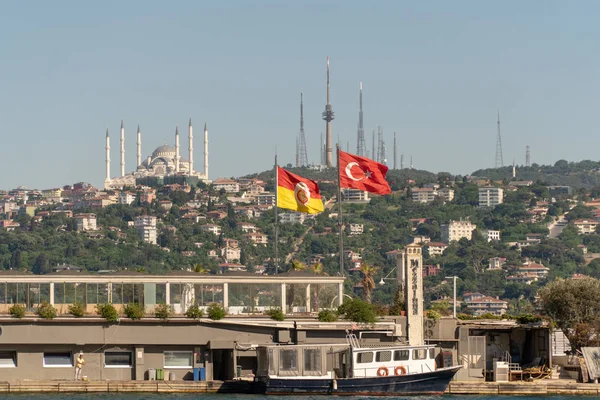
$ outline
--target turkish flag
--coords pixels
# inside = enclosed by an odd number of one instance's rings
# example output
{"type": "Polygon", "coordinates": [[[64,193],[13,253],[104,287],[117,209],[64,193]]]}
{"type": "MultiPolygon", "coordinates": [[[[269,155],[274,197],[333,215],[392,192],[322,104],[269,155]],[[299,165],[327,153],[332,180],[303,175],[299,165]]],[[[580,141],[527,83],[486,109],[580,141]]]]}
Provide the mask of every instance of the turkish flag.
{"type": "Polygon", "coordinates": [[[383,195],[392,193],[390,187],[385,177],[388,171],[388,167],[371,159],[348,153],[339,150],[339,162],[340,188],[350,188],[362,190],[383,195]]]}

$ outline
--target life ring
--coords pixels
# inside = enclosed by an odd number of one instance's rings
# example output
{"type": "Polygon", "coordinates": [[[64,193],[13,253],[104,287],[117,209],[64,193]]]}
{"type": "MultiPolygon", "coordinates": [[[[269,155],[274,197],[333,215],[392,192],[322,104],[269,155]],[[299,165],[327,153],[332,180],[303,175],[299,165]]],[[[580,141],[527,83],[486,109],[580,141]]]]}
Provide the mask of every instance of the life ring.
{"type": "Polygon", "coordinates": [[[403,375],[407,373],[407,371],[405,367],[403,366],[397,366],[394,371],[395,375],[403,375]]]}
{"type": "Polygon", "coordinates": [[[381,377],[382,376],[387,376],[389,375],[389,371],[387,367],[379,367],[377,371],[377,375],[381,377]]]}

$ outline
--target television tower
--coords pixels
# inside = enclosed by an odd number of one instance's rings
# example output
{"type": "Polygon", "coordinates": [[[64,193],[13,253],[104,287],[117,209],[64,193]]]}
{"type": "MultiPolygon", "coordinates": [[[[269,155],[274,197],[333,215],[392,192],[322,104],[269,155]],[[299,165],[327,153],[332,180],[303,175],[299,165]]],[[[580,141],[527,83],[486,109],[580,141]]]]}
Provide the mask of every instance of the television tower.
{"type": "Polygon", "coordinates": [[[404,154],[401,154],[400,157],[400,169],[403,170],[404,168],[404,154]]]}
{"type": "Polygon", "coordinates": [[[502,149],[501,134],[500,125],[499,112],[498,110],[497,131],[496,153],[495,156],[495,168],[499,168],[503,167],[503,160],[502,149]]]}
{"type": "Polygon", "coordinates": [[[360,156],[365,156],[367,152],[366,147],[364,133],[363,109],[363,101],[362,82],[360,82],[359,89],[360,87],[359,102],[359,117],[357,135],[357,150],[356,154],[360,156]]]}
{"type": "Polygon", "coordinates": [[[372,137],[372,159],[376,161],[378,161],[377,157],[378,155],[378,154],[375,149],[375,130],[373,130],[372,137]]]}
{"type": "Polygon", "coordinates": [[[326,165],[329,169],[333,166],[332,159],[332,141],[331,122],[334,118],[334,113],[331,106],[330,101],[330,66],[329,57],[327,57],[327,101],[326,105],[325,110],[322,115],[323,118],[326,122],[326,143],[325,147],[326,151],[326,165]]]}
{"type": "Polygon", "coordinates": [[[530,147],[528,144],[526,147],[525,166],[529,167],[531,166],[530,153],[530,147]]]}
{"type": "Polygon", "coordinates": [[[387,164],[386,155],[386,150],[385,143],[383,137],[383,131],[381,127],[382,126],[378,126],[377,135],[377,161],[384,164],[387,164]]]}
{"type": "Polygon", "coordinates": [[[396,138],[396,134],[394,131],[393,142],[393,169],[396,170],[397,168],[397,145],[396,138]]]}
{"type": "Polygon", "coordinates": [[[307,152],[306,141],[304,129],[303,110],[303,94],[301,91],[300,114],[300,130],[298,142],[297,147],[298,145],[298,157],[297,166],[304,167],[309,165],[308,161],[307,152]]]}

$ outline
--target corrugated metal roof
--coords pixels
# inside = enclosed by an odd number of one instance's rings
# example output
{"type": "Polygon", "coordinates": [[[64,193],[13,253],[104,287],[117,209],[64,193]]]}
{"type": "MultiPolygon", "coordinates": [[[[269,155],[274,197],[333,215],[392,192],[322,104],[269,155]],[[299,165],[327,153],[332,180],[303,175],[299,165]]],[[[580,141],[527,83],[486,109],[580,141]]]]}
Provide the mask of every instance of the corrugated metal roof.
{"type": "Polygon", "coordinates": [[[582,351],[590,378],[592,380],[598,379],[600,376],[600,347],[582,347],[582,351]]]}

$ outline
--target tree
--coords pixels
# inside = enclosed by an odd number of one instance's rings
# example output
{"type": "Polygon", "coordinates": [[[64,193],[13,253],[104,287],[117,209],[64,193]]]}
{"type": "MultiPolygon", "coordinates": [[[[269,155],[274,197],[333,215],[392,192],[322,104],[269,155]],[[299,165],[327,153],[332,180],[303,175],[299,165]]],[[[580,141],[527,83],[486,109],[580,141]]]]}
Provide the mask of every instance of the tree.
{"type": "Polygon", "coordinates": [[[592,344],[592,338],[599,333],[600,321],[600,280],[589,278],[584,279],[559,279],[549,284],[538,292],[543,309],[554,321],[567,337],[575,350],[592,344]],[[590,334],[583,333],[590,332],[590,334]]]}
{"type": "Polygon", "coordinates": [[[379,267],[372,266],[364,262],[361,266],[360,271],[362,274],[362,278],[361,282],[362,284],[364,297],[366,302],[370,304],[372,299],[372,292],[376,286],[374,279],[374,275],[379,271],[379,267]]]}

